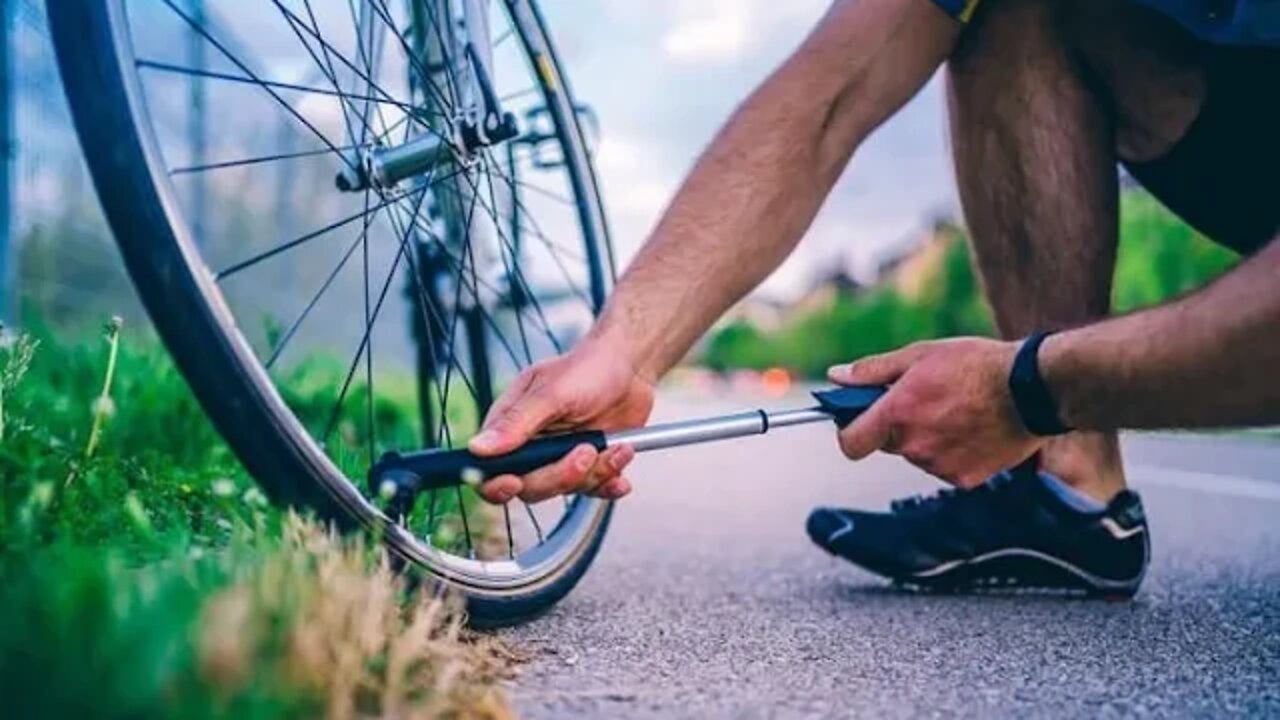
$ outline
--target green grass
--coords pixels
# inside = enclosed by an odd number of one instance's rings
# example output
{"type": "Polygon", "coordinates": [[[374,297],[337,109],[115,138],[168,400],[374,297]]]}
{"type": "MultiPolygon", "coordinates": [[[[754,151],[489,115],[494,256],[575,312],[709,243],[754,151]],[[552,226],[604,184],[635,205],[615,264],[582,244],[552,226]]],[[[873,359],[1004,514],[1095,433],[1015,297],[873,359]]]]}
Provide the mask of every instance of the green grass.
{"type": "MultiPolygon", "coordinates": [[[[208,422],[170,361],[153,339],[107,328],[102,339],[84,343],[64,343],[49,335],[7,337],[0,353],[0,608],[0,691],[9,717],[356,717],[501,716],[508,713],[495,679],[505,670],[500,648],[486,641],[462,641],[459,614],[453,604],[412,594],[388,568],[381,553],[355,539],[337,539],[316,524],[270,507],[208,422]],[[113,345],[118,353],[114,375],[106,382],[113,345]]],[[[412,438],[414,419],[398,401],[377,397],[379,432],[412,438]]],[[[314,393],[333,389],[317,378],[314,393]]]]}

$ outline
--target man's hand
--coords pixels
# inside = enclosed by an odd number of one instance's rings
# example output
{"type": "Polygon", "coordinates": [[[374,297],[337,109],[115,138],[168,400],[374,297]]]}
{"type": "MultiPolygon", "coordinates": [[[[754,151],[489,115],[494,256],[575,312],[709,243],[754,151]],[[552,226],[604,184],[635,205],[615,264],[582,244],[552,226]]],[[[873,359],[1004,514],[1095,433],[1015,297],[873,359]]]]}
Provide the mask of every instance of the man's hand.
{"type": "MultiPolygon", "coordinates": [[[[469,449],[478,455],[495,455],[513,451],[537,434],[582,429],[615,430],[643,425],[652,410],[654,392],[652,382],[641,377],[626,359],[626,354],[599,341],[588,340],[567,354],[535,365],[525,370],[492,407],[479,433],[469,441],[469,449]]],[[[490,502],[504,503],[517,496],[529,503],[562,494],[581,493],[609,499],[619,498],[630,492],[630,482],[620,473],[634,457],[634,449],[625,445],[610,448],[601,453],[584,443],[559,462],[521,477],[506,474],[487,481],[479,491],[490,502]]]]}
{"type": "Polygon", "coordinates": [[[900,350],[831,368],[829,378],[839,384],[891,384],[889,392],[839,435],[840,447],[849,458],[857,460],[879,450],[899,455],[934,476],[961,487],[974,487],[995,473],[1018,464],[1038,450],[1043,441],[1027,433],[1016,414],[1008,390],[1007,379],[1018,344],[974,337],[913,344],[900,350]]]}

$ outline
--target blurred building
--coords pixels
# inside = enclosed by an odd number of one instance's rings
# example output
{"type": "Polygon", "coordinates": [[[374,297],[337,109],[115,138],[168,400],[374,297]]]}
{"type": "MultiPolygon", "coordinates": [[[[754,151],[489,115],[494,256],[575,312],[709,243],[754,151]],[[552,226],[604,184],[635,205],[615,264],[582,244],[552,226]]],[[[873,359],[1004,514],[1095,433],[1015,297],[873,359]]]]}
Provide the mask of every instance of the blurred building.
{"type": "Polygon", "coordinates": [[[891,285],[907,300],[917,300],[921,297],[930,279],[938,277],[938,271],[945,258],[948,247],[959,231],[959,226],[956,221],[948,217],[942,217],[935,220],[924,230],[907,238],[897,250],[880,261],[876,270],[875,285],[891,285]]]}

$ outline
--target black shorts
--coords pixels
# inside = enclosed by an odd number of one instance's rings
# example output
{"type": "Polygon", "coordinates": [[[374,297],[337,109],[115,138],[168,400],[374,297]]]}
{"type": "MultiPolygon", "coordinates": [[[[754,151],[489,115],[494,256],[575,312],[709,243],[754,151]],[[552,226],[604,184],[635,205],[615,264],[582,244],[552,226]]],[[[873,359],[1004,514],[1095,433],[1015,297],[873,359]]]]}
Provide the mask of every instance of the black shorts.
{"type": "MultiPolygon", "coordinates": [[[[1133,0],[1173,17],[1204,44],[1207,63],[1207,96],[1198,116],[1182,139],[1160,159],[1141,163],[1123,163],[1129,174],[1180,217],[1209,238],[1242,253],[1253,253],[1280,234],[1280,0],[1133,0]]],[[[940,8],[966,24],[982,0],[933,0],[940,8]]]]}
{"type": "Polygon", "coordinates": [[[1246,254],[1256,251],[1280,234],[1280,48],[1216,48],[1209,49],[1207,96],[1199,114],[1182,139],[1161,158],[1141,163],[1123,163],[1130,174],[1173,212],[1214,241],[1246,254]]]}

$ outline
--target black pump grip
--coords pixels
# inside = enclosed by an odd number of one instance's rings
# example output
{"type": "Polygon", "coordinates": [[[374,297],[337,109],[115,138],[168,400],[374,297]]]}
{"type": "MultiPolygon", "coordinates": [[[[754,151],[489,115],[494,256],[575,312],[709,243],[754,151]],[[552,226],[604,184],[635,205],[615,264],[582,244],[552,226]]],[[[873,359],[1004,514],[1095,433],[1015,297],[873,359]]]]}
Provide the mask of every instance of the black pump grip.
{"type": "Polygon", "coordinates": [[[510,453],[487,457],[479,457],[464,449],[448,450],[431,450],[406,454],[387,453],[370,469],[370,483],[376,493],[382,480],[391,471],[407,473],[417,478],[420,490],[449,487],[468,481],[481,482],[503,474],[522,475],[560,460],[581,444],[588,444],[602,452],[607,446],[604,432],[593,430],[537,438],[510,453]]]}
{"type": "Polygon", "coordinates": [[[854,385],[812,392],[813,396],[819,403],[822,410],[831,415],[838,426],[842,429],[851,423],[887,392],[888,388],[884,386],[854,385]]]}

